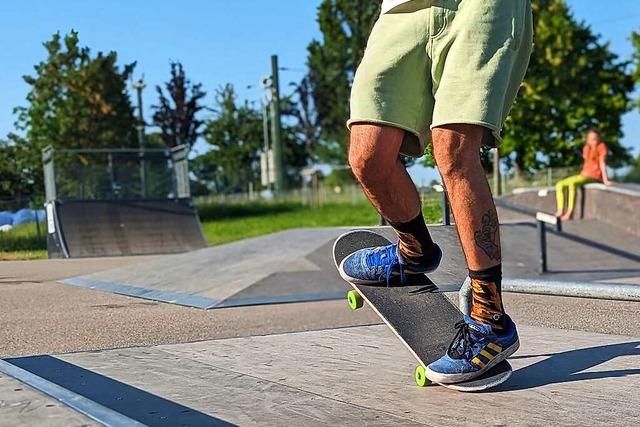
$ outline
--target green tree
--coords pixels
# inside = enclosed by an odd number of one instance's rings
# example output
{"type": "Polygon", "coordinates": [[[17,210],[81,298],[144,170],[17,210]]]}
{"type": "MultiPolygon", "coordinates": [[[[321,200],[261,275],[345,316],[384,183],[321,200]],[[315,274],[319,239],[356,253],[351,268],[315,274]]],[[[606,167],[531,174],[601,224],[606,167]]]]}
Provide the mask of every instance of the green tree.
{"type": "Polygon", "coordinates": [[[263,125],[261,113],[250,107],[246,100],[243,105],[237,105],[235,90],[230,83],[217,91],[215,99],[214,118],[205,122],[204,136],[207,143],[213,148],[201,158],[194,161],[196,167],[193,173],[200,174],[199,178],[213,180],[215,188],[219,191],[228,193],[246,191],[250,182],[257,189],[260,181],[260,154],[263,143],[263,125]]]}
{"type": "Polygon", "coordinates": [[[584,134],[589,127],[596,126],[601,129],[611,150],[609,162],[614,168],[630,161],[629,149],[620,145],[621,132],[621,117],[630,107],[629,95],[633,89],[633,81],[628,71],[629,62],[621,61],[586,23],[576,21],[564,0],[536,0],[533,4],[535,41],[528,72],[517,99],[504,127],[504,142],[500,148],[500,157],[506,159],[507,166],[515,166],[517,170],[532,170],[547,166],[555,167],[579,164],[581,160],[579,147],[584,143],[584,134]]]}
{"type": "Polygon", "coordinates": [[[313,161],[318,160],[317,154],[321,141],[319,118],[314,105],[313,94],[313,88],[309,74],[303,78],[299,84],[292,83],[295,87],[293,94],[286,99],[285,106],[282,110],[284,115],[292,117],[294,121],[295,133],[296,137],[305,144],[308,158],[313,161]]]}
{"type": "Polygon", "coordinates": [[[30,106],[15,108],[18,115],[17,128],[26,132],[26,139],[30,145],[40,148],[50,144],[58,148],[129,147],[135,145],[135,122],[132,106],[125,86],[136,64],[128,64],[121,70],[116,66],[117,55],[114,51],[107,54],[100,52],[92,58],[89,47],[80,47],[78,33],[74,31],[62,38],[58,32],[50,41],[43,43],[49,57],[35,66],[36,76],[24,76],[24,81],[32,88],[26,98],[30,106]]]}
{"type": "Polygon", "coordinates": [[[224,191],[224,170],[217,164],[218,160],[215,149],[210,150],[203,154],[197,156],[189,161],[189,169],[195,178],[191,183],[191,192],[193,196],[199,196],[214,193],[220,193],[224,191]]]}
{"type": "Polygon", "coordinates": [[[640,183],[640,154],[631,165],[631,169],[622,177],[621,181],[625,182],[634,183],[640,183]]]}
{"type": "MultiPolygon", "coordinates": [[[[238,105],[234,88],[230,83],[216,91],[214,114],[212,119],[205,121],[204,139],[211,146],[211,150],[195,158],[191,163],[191,169],[198,180],[197,186],[201,189],[204,184],[211,192],[245,192],[251,182],[256,190],[260,187],[261,180],[260,159],[264,144],[263,138],[264,134],[262,111],[254,109],[246,100],[243,104],[238,105]]],[[[293,125],[287,124],[285,119],[282,128],[283,152],[287,187],[291,188],[300,182],[299,170],[309,162],[304,139],[297,134],[298,129],[293,125]]],[[[290,103],[286,99],[280,102],[285,116],[290,114],[290,103]]]]}
{"type": "Polygon", "coordinates": [[[171,79],[165,85],[168,98],[160,86],[155,86],[159,97],[159,105],[154,105],[153,123],[160,128],[162,138],[167,146],[172,147],[184,144],[191,148],[201,134],[201,128],[204,122],[195,116],[205,108],[201,103],[206,94],[202,89],[202,83],[193,84],[186,77],[182,64],[178,62],[171,62],[171,79]]]}
{"type": "Polygon", "coordinates": [[[315,150],[319,159],[325,163],[342,165],[346,165],[346,149],[348,138],[345,122],[349,115],[349,95],[355,71],[363,56],[367,40],[380,11],[379,2],[360,0],[323,0],[319,7],[317,19],[322,35],[322,40],[313,40],[308,47],[308,56],[307,63],[309,71],[303,86],[307,94],[312,95],[313,105],[317,117],[310,122],[319,126],[319,143],[315,150]]]}
{"type": "MultiPolygon", "coordinates": [[[[632,75],[635,83],[637,84],[640,83],[640,33],[633,31],[630,38],[634,51],[632,55],[632,60],[635,66],[635,68],[632,75]]],[[[640,110],[640,97],[637,101],[636,105],[640,110]]]]}
{"type": "MultiPolygon", "coordinates": [[[[630,37],[631,42],[634,50],[632,56],[632,61],[634,65],[634,69],[632,75],[635,83],[640,85],[640,33],[633,31],[630,37]]],[[[634,162],[631,165],[631,170],[621,179],[626,182],[640,183],[640,155],[638,155],[634,162]]],[[[636,101],[635,105],[640,111],[640,96],[636,101]]]]}
{"type": "MultiPolygon", "coordinates": [[[[129,147],[136,145],[134,113],[125,87],[135,64],[125,65],[121,71],[117,65],[117,55],[114,51],[105,55],[100,52],[93,58],[89,48],[79,46],[78,32],[73,31],[62,38],[59,33],[53,35],[52,39],[43,44],[47,53],[47,59],[35,65],[35,76],[23,76],[24,80],[31,88],[27,96],[28,106],[16,108],[17,118],[16,127],[20,135],[12,134],[8,137],[19,149],[26,173],[34,178],[34,191],[43,192],[41,150],[49,144],[57,148],[84,148],[129,147]]],[[[88,162],[88,156],[77,156],[79,161],[88,162]]],[[[63,165],[58,164],[58,170],[64,170],[63,165]]]]}
{"type": "MultiPolygon", "coordinates": [[[[26,196],[34,194],[36,181],[33,175],[34,169],[25,164],[25,161],[29,159],[28,153],[25,152],[25,148],[10,141],[0,140],[0,172],[0,197],[13,197],[26,196]]],[[[36,171],[41,175],[41,168],[36,171]]]]}

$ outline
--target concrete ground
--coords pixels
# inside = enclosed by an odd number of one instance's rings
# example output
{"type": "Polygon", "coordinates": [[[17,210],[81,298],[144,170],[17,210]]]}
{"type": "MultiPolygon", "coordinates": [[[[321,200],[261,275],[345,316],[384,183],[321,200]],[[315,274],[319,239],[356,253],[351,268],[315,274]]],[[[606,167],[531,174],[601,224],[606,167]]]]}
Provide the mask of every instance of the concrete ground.
{"type": "MultiPolygon", "coordinates": [[[[181,343],[212,339],[277,333],[294,332],[380,323],[379,318],[369,310],[351,311],[344,300],[227,308],[212,310],[204,310],[163,303],[59,284],[56,280],[63,278],[68,274],[83,274],[130,263],[145,262],[145,257],[116,259],[56,260],[2,263],[3,275],[0,284],[2,295],[0,303],[0,357],[72,352],[147,345],[181,343]]],[[[522,323],[547,327],[634,336],[640,336],[640,324],[637,320],[639,303],[536,295],[504,294],[505,305],[512,317],[522,323]]],[[[457,295],[451,294],[453,302],[457,295]]]]}
{"type": "MultiPolygon", "coordinates": [[[[506,308],[521,327],[523,347],[512,361],[515,371],[511,380],[494,392],[477,395],[460,394],[436,387],[421,389],[412,384],[413,359],[370,309],[351,311],[343,300],[202,310],[59,284],[59,280],[154,260],[158,257],[3,262],[0,266],[0,355],[11,370],[18,366],[42,379],[52,372],[67,372],[65,387],[70,402],[84,402],[113,421],[112,425],[135,425],[132,419],[152,425],[330,425],[459,425],[480,424],[503,425],[633,425],[640,414],[640,399],[634,391],[640,381],[640,342],[639,303],[516,294],[504,294],[506,308]],[[95,378],[96,390],[117,390],[127,404],[123,407],[108,401],[109,396],[92,395],[75,388],[74,377],[95,378]],[[172,415],[167,418],[132,410],[139,401],[172,415]],[[478,415],[477,407],[492,407],[491,412],[478,415]]],[[[100,425],[95,421],[0,372],[0,426],[100,425]]],[[[637,240],[629,239],[619,248],[612,239],[595,259],[576,260],[568,270],[551,263],[561,274],[597,275],[598,280],[640,284],[640,266],[631,255],[637,240]]],[[[532,261],[527,248],[504,257],[517,272],[532,261]]],[[[517,248],[516,235],[504,244],[517,248]]],[[[56,378],[48,383],[61,384],[56,378]]]]}

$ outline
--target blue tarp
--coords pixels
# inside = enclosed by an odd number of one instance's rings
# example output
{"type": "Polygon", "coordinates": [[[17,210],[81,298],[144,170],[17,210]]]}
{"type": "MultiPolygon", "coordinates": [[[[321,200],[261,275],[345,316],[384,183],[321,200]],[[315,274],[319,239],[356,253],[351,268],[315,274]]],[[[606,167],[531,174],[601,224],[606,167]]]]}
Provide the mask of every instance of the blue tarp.
{"type": "Polygon", "coordinates": [[[5,225],[9,225],[16,226],[22,224],[34,222],[43,222],[45,218],[45,211],[43,210],[21,209],[14,213],[8,211],[4,211],[0,212],[0,226],[5,225]]]}
{"type": "Polygon", "coordinates": [[[0,226],[5,225],[12,225],[13,221],[13,213],[7,211],[4,211],[0,212],[0,226]]]}

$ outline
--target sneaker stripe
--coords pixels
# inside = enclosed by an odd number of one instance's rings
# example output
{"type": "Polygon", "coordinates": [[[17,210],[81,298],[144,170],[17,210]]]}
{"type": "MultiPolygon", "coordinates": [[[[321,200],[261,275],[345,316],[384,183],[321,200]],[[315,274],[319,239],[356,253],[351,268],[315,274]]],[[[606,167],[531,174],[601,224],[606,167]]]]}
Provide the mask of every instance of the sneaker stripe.
{"type": "Polygon", "coordinates": [[[484,349],[482,350],[481,350],[479,354],[483,356],[487,359],[487,362],[491,361],[495,356],[484,349]]]}
{"type": "Polygon", "coordinates": [[[487,348],[488,347],[493,350],[499,353],[502,351],[502,347],[494,343],[491,342],[487,344],[487,348]]]}
{"type": "Polygon", "coordinates": [[[477,357],[475,357],[470,361],[475,364],[481,368],[485,368],[484,367],[486,364],[481,360],[477,357]]]}

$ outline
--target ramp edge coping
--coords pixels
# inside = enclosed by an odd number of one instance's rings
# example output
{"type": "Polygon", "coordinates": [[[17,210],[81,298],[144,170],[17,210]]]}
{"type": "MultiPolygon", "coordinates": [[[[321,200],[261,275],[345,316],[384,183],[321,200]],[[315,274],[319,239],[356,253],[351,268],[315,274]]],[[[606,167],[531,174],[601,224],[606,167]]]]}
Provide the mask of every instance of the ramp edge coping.
{"type": "Polygon", "coordinates": [[[53,398],[65,405],[88,417],[97,422],[110,427],[144,427],[145,425],[139,422],[82,396],[72,392],[56,384],[16,366],[4,360],[0,360],[0,372],[19,381],[24,384],[53,398]]]}

